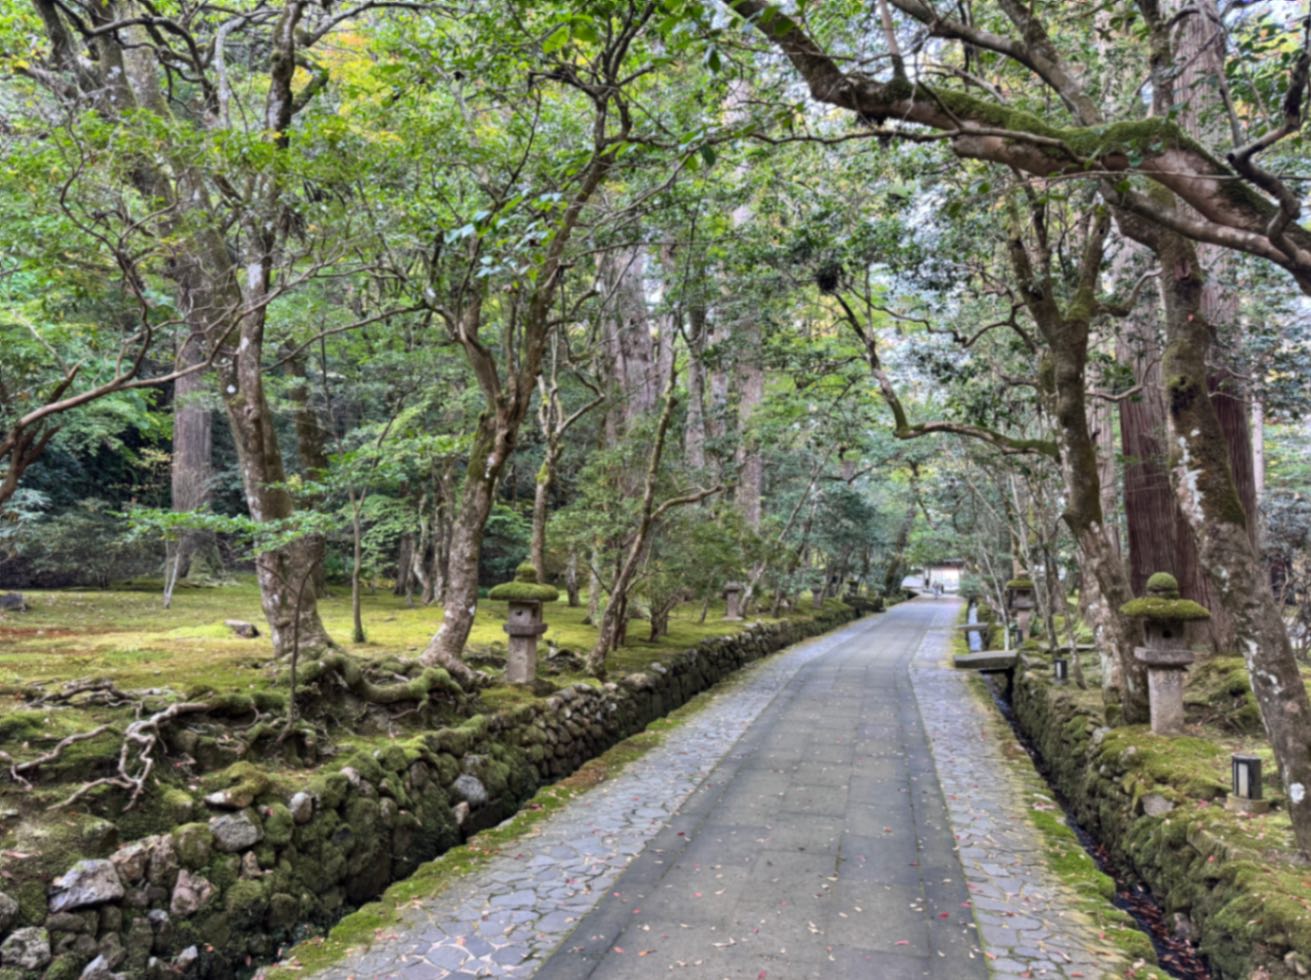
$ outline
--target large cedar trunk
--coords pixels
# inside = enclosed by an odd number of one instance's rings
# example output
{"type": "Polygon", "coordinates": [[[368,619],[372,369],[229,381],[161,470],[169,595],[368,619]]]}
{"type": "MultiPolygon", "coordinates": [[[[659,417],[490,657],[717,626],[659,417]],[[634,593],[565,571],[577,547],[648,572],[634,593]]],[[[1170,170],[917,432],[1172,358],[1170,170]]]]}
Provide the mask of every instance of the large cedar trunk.
{"type": "Polygon", "coordinates": [[[695,302],[690,308],[688,320],[687,405],[684,426],[684,452],[687,466],[694,471],[703,469],[707,462],[705,448],[707,435],[705,411],[706,374],[702,361],[706,340],[707,327],[705,305],[695,302]]]}
{"type": "Polygon", "coordinates": [[[1044,371],[1044,397],[1056,422],[1059,459],[1066,500],[1062,517],[1074,536],[1081,558],[1081,567],[1090,573],[1098,592],[1101,641],[1109,643],[1118,674],[1118,688],[1112,689],[1103,675],[1104,697],[1119,689],[1121,721],[1132,724],[1149,720],[1146,667],[1133,656],[1142,632],[1136,622],[1118,614],[1121,606],[1133,597],[1113,534],[1106,524],[1102,510],[1101,466],[1098,458],[1096,438],[1089,425],[1086,395],[1090,319],[1095,312],[1105,240],[1110,228],[1109,218],[1100,214],[1088,230],[1073,301],[1063,310],[1055,298],[1057,292],[1051,277],[1052,255],[1040,253],[1040,263],[1034,263],[1019,232],[1013,233],[1009,244],[1012,265],[1025,295],[1026,304],[1047,345],[1048,369],[1044,371]]]}
{"type": "MultiPolygon", "coordinates": [[[[1100,602],[1104,604],[1098,620],[1102,641],[1110,646],[1118,673],[1121,717],[1127,724],[1145,723],[1149,717],[1146,669],[1134,656],[1134,648],[1141,643],[1141,631],[1135,621],[1119,615],[1118,609],[1133,597],[1113,535],[1105,522],[1101,507],[1101,489],[1096,444],[1088,427],[1084,391],[1085,381],[1086,345],[1075,336],[1065,345],[1053,345],[1054,402],[1067,502],[1063,517],[1078,544],[1082,566],[1095,581],[1100,602]]],[[[1113,690],[1103,677],[1103,692],[1108,695],[1113,690]]]]}
{"type": "Polygon", "coordinates": [[[1311,706],[1282,618],[1248,528],[1248,519],[1229,461],[1229,453],[1210,391],[1208,355],[1214,336],[1200,309],[1203,275],[1193,246],[1174,235],[1157,231],[1155,248],[1164,271],[1168,340],[1164,363],[1171,427],[1171,477],[1183,511],[1197,535],[1203,565],[1209,577],[1214,596],[1230,612],[1287,797],[1294,832],[1302,852],[1311,854],[1311,706]]]}
{"type": "MultiPolygon", "coordinates": [[[[209,501],[212,478],[212,414],[204,399],[211,389],[212,381],[201,370],[179,377],[173,384],[173,431],[171,465],[170,469],[172,508],[175,512],[187,513],[199,510],[209,501]]],[[[171,585],[188,575],[193,557],[209,538],[203,531],[184,531],[170,546],[166,558],[166,607],[171,599],[171,585]]],[[[179,368],[201,363],[205,348],[203,326],[190,334],[178,354],[177,363],[179,368]]]]}

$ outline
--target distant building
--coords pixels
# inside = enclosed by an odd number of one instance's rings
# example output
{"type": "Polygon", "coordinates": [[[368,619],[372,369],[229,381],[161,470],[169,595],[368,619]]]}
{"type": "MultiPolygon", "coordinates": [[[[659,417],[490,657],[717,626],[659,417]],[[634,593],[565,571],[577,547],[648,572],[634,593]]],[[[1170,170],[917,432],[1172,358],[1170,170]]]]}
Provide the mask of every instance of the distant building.
{"type": "Polygon", "coordinates": [[[925,571],[924,578],[924,586],[930,590],[939,585],[944,592],[954,593],[959,591],[962,573],[965,562],[959,559],[948,559],[929,564],[925,571]]]}

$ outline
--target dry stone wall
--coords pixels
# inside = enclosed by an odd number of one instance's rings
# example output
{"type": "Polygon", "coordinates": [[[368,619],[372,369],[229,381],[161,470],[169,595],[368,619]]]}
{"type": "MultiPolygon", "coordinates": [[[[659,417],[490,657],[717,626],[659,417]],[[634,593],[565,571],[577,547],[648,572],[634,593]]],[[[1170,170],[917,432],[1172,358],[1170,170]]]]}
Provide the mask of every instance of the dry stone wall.
{"type": "Polygon", "coordinates": [[[1226,786],[1219,776],[1207,776],[1228,760],[1222,748],[1199,738],[1160,739],[1140,727],[1108,729],[1089,706],[1079,703],[1069,689],[1051,684],[1048,665],[1029,671],[1022,662],[1014,682],[1012,700],[1019,727],[1036,748],[1052,782],[1067,801],[1079,823],[1106,846],[1119,866],[1142,880],[1163,905],[1169,925],[1181,936],[1195,940],[1218,978],[1281,980],[1311,975],[1311,894],[1304,869],[1282,872],[1270,865],[1240,817],[1223,810],[1226,786]],[[1202,760],[1203,766],[1183,765],[1184,761],[1202,760]]]}
{"type": "Polygon", "coordinates": [[[51,882],[45,894],[0,895],[0,980],[109,980],[113,978],[231,978],[327,925],[466,837],[511,815],[542,784],[561,777],[753,660],[845,622],[855,613],[832,607],[808,620],[752,626],[737,634],[706,641],[646,670],[600,686],[578,683],[537,702],[338,758],[290,790],[236,769],[233,788],[206,797],[210,816],[119,847],[102,859],[84,860],[51,882]]]}

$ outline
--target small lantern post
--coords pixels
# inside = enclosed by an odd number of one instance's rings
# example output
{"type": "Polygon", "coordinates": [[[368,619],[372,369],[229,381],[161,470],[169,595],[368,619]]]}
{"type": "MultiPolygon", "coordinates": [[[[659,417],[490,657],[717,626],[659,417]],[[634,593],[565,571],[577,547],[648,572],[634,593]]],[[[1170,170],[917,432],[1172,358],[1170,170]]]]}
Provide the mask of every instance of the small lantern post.
{"type": "Polygon", "coordinates": [[[738,621],[742,620],[741,605],[742,599],[745,588],[741,582],[731,581],[725,584],[723,592],[726,605],[724,621],[738,621]]]}
{"type": "Polygon", "coordinates": [[[495,586],[488,594],[491,599],[508,601],[509,609],[504,629],[509,637],[506,672],[506,681],[511,684],[527,686],[536,682],[537,638],[548,629],[542,618],[542,604],[558,599],[558,590],[551,586],[538,583],[538,572],[531,563],[525,562],[518,566],[514,581],[495,586]]]}
{"type": "Polygon", "coordinates": [[[1262,798],[1262,788],[1261,759],[1257,756],[1242,754],[1235,754],[1231,756],[1232,776],[1232,790],[1226,801],[1226,808],[1232,812],[1251,814],[1266,813],[1271,809],[1271,802],[1262,798]]]}
{"type": "Polygon", "coordinates": [[[1055,683],[1062,685],[1068,683],[1069,669],[1069,660],[1062,654],[1057,654],[1053,659],[1053,675],[1055,683]]]}
{"type": "Polygon", "coordinates": [[[860,590],[860,579],[855,577],[848,579],[847,586],[847,598],[855,598],[859,596],[860,590]]]}
{"type": "Polygon", "coordinates": [[[825,580],[822,574],[815,578],[812,588],[812,604],[814,609],[818,610],[822,608],[825,600],[825,580]]]}
{"type": "Polygon", "coordinates": [[[1184,720],[1183,689],[1186,668],[1196,659],[1185,643],[1185,624],[1190,621],[1209,619],[1210,613],[1195,601],[1180,598],[1177,580],[1170,574],[1158,571],[1148,579],[1145,595],[1121,606],[1121,614],[1143,620],[1146,646],[1135,648],[1134,657],[1147,666],[1151,728],[1155,734],[1176,734],[1182,731],[1184,720]]]}
{"type": "Polygon", "coordinates": [[[1034,584],[1025,572],[1006,582],[1006,598],[1008,611],[1019,630],[1019,642],[1029,636],[1029,626],[1036,606],[1034,584]]]}

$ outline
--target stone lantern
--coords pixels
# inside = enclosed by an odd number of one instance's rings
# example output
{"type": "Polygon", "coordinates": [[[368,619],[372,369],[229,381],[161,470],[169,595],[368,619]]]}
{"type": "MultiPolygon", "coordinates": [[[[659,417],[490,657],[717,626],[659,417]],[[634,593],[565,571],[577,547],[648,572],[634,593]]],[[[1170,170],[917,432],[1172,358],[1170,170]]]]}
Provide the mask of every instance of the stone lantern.
{"type": "Polygon", "coordinates": [[[542,619],[542,604],[558,599],[558,590],[551,586],[538,583],[537,569],[530,563],[526,562],[518,566],[514,581],[495,586],[489,593],[489,599],[508,601],[509,611],[504,628],[509,637],[506,673],[506,682],[518,685],[532,685],[536,678],[537,639],[548,628],[542,619]]]}
{"type": "Polygon", "coordinates": [[[826,579],[821,575],[817,576],[812,587],[812,604],[814,609],[818,610],[822,608],[826,597],[826,579]]]}
{"type": "Polygon", "coordinates": [[[730,581],[725,584],[723,592],[726,604],[726,609],[724,617],[724,621],[738,621],[742,620],[741,604],[743,595],[746,587],[741,583],[736,581],[730,581]]]}
{"type": "Polygon", "coordinates": [[[1177,580],[1169,573],[1157,572],[1148,579],[1145,595],[1123,605],[1120,610],[1122,615],[1142,620],[1146,646],[1135,648],[1134,657],[1147,666],[1151,727],[1155,734],[1176,734],[1182,730],[1184,719],[1184,670],[1196,659],[1185,643],[1186,622],[1209,619],[1210,613],[1193,600],[1180,598],[1177,580]]]}
{"type": "Polygon", "coordinates": [[[1005,592],[1008,612],[1018,627],[1021,641],[1029,635],[1029,627],[1036,605],[1034,584],[1025,572],[1006,582],[1005,592]]]}
{"type": "Polygon", "coordinates": [[[848,580],[847,585],[847,598],[855,598],[859,596],[860,588],[860,579],[853,577],[848,580]]]}

